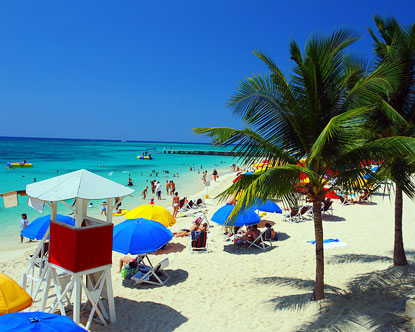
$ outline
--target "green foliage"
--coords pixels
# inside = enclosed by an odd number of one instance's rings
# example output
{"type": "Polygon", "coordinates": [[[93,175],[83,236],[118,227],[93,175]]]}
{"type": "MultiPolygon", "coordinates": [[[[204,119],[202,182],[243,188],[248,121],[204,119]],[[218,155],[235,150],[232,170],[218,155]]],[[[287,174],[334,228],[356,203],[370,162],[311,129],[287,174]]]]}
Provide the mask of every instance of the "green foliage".
{"type": "Polygon", "coordinates": [[[360,38],[348,29],[340,29],[327,36],[313,36],[307,41],[303,55],[294,40],[290,45],[291,59],[295,62],[290,79],[286,78],[272,59],[261,51],[253,53],[267,65],[269,73],[262,75],[257,74],[242,81],[236,93],[229,99],[229,104],[245,123],[246,128],[239,130],[228,128],[199,128],[194,131],[212,137],[212,143],[222,146],[236,144],[233,150],[239,152],[240,160],[247,166],[259,160],[266,159],[279,165],[251,175],[244,176],[225,191],[223,195],[241,194],[233,215],[248,208],[259,198],[263,200],[274,198],[290,200],[294,193],[306,194],[310,197],[322,199],[326,191],[323,186],[331,188],[333,182],[347,190],[359,190],[365,182],[355,180],[369,174],[371,181],[379,180],[370,170],[368,166],[361,166],[365,160],[382,160],[388,157],[402,157],[415,151],[415,142],[397,136],[392,140],[373,140],[373,131],[363,126],[373,112],[383,113],[384,118],[398,126],[406,126],[406,122],[383,98],[395,93],[399,85],[400,64],[393,61],[378,63],[376,67],[361,59],[344,55],[345,48],[360,38]],[[310,179],[309,185],[298,185],[301,172],[307,174],[310,179]],[[306,164],[300,164],[299,159],[306,157],[306,164]]]}

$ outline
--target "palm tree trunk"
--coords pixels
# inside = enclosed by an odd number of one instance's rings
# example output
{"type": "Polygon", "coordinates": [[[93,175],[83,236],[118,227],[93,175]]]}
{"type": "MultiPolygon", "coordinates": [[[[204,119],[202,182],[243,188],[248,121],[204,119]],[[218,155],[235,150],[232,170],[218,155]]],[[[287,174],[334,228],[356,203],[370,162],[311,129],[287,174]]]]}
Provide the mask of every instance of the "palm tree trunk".
{"type": "Polygon", "coordinates": [[[402,189],[396,184],[395,208],[395,224],[394,243],[394,247],[393,262],[395,266],[401,266],[408,265],[403,244],[402,229],[402,216],[403,204],[402,189]]]}
{"type": "Polygon", "coordinates": [[[314,288],[311,300],[319,300],[324,298],[324,262],[323,239],[323,231],[321,211],[321,198],[317,198],[313,203],[314,223],[315,234],[316,258],[316,276],[314,288]]]}

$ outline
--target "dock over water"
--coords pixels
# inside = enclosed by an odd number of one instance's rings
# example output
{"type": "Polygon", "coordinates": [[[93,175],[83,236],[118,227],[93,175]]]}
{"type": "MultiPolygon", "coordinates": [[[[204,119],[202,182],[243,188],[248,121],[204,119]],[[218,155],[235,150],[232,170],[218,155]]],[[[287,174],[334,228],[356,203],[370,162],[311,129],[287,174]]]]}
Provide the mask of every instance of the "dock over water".
{"type": "Polygon", "coordinates": [[[167,154],[181,154],[200,155],[209,155],[228,156],[236,156],[237,154],[236,152],[228,151],[218,151],[200,150],[165,150],[164,153],[167,154]]]}

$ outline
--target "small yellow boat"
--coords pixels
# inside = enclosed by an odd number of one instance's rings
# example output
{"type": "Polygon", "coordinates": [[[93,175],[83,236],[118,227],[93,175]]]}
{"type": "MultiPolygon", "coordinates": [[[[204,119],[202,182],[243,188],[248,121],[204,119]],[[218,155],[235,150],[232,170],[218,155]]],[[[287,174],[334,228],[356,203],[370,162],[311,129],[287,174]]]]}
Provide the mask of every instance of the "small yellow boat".
{"type": "Polygon", "coordinates": [[[9,162],[5,163],[7,164],[6,168],[12,169],[13,168],[21,168],[30,167],[34,166],[30,163],[28,163],[24,161],[22,162],[9,162]]]}

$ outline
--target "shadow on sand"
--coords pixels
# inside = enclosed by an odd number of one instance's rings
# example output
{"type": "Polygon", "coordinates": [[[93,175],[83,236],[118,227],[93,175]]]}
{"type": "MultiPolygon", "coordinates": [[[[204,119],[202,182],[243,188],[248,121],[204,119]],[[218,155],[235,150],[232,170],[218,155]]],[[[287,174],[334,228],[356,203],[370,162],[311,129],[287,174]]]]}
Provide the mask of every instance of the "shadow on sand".
{"type": "MultiPolygon", "coordinates": [[[[310,321],[297,328],[298,331],[381,331],[410,331],[410,322],[404,315],[405,304],[408,294],[408,290],[412,289],[415,282],[415,265],[408,266],[400,267],[391,266],[384,270],[375,271],[358,276],[349,282],[343,290],[329,285],[325,285],[325,299],[317,302],[310,302],[311,292],[315,281],[295,278],[287,278],[275,277],[254,279],[256,283],[287,286],[299,289],[297,294],[275,297],[267,301],[275,305],[275,310],[299,310],[308,305],[318,305],[319,313],[310,321]]],[[[370,262],[390,260],[388,257],[371,255],[348,255],[345,260],[338,263],[353,262],[370,262]]],[[[341,257],[335,255],[334,260],[341,257]]]]}
{"type": "MultiPolygon", "coordinates": [[[[284,241],[290,238],[290,237],[287,233],[281,232],[278,231],[277,233],[278,241],[275,243],[281,242],[279,241],[284,241]]],[[[274,245],[274,242],[273,243],[274,245]]]]}
{"type": "Polygon", "coordinates": [[[180,269],[174,270],[170,270],[166,269],[165,272],[169,275],[170,279],[168,281],[165,285],[166,286],[161,286],[145,283],[140,283],[136,285],[135,286],[135,281],[130,279],[125,279],[122,281],[122,285],[127,288],[136,289],[149,289],[161,287],[170,287],[176,285],[185,281],[188,277],[188,272],[184,270],[180,269]]]}
{"type": "Polygon", "coordinates": [[[323,215],[322,218],[323,221],[330,222],[337,222],[346,221],[346,219],[342,217],[333,215],[323,215]]]}
{"type": "Polygon", "coordinates": [[[242,246],[233,245],[233,244],[224,245],[224,251],[233,254],[252,255],[256,255],[264,253],[273,250],[277,248],[276,244],[279,242],[277,241],[278,242],[273,242],[273,246],[272,247],[268,247],[266,250],[262,250],[258,248],[254,247],[249,248],[242,246]]]}
{"type": "Polygon", "coordinates": [[[148,255],[156,255],[173,253],[182,252],[186,247],[186,246],[180,243],[177,243],[171,242],[169,243],[168,243],[166,248],[164,249],[160,249],[154,253],[148,255]]]}
{"type": "Polygon", "coordinates": [[[115,304],[118,312],[117,323],[106,326],[95,324],[91,325],[91,330],[96,331],[112,331],[110,332],[127,331],[154,332],[154,331],[165,332],[172,332],[189,320],[180,313],[172,308],[166,305],[158,303],[146,301],[140,301],[140,302],[120,297],[115,297],[115,304]],[[129,322],[129,326],[124,325],[126,320],[129,322]]]}
{"type": "Polygon", "coordinates": [[[336,255],[330,256],[326,258],[326,263],[331,264],[357,263],[363,263],[384,262],[392,262],[392,258],[387,256],[370,255],[362,254],[348,254],[344,255],[336,255]]]}

